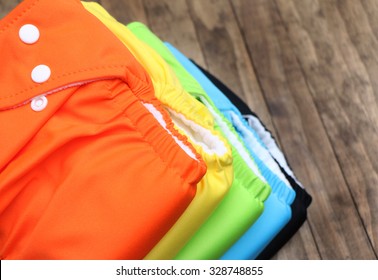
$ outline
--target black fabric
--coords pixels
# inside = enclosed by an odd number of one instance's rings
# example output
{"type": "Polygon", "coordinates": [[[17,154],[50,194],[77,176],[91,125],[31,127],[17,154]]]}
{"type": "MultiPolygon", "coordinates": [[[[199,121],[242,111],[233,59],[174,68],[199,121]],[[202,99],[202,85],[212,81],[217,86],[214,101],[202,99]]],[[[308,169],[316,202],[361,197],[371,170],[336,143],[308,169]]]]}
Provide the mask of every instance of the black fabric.
{"type": "MultiPolygon", "coordinates": [[[[291,206],[292,214],[292,218],[288,223],[276,236],[260,254],[257,258],[259,260],[264,260],[271,259],[290,239],[299,229],[307,219],[307,209],[310,205],[312,201],[312,197],[300,186],[296,182],[280,165],[281,170],[296,193],[296,197],[291,206]]],[[[245,102],[214,76],[193,61],[192,61],[212,82],[238,109],[242,115],[252,115],[256,117],[264,127],[271,136],[274,142],[275,141],[274,137],[257,116],[248,106],[245,102]]]]}

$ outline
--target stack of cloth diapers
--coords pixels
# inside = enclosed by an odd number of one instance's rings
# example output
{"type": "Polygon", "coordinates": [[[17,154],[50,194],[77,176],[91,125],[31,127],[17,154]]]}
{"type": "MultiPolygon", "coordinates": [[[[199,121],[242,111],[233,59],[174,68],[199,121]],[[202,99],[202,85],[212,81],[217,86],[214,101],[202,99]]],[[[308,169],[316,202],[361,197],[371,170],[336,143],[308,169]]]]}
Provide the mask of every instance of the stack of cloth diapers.
{"type": "Polygon", "coordinates": [[[171,44],[163,42],[142,23],[134,22],[126,25],[119,22],[97,3],[74,0],[25,0],[0,22],[0,53],[2,64],[0,71],[0,145],[2,149],[0,156],[0,259],[178,259],[200,260],[207,259],[269,259],[295,234],[304,222],[311,198],[296,178],[271,134],[260,120],[240,98],[215,77],[185,56],[171,44]]]}

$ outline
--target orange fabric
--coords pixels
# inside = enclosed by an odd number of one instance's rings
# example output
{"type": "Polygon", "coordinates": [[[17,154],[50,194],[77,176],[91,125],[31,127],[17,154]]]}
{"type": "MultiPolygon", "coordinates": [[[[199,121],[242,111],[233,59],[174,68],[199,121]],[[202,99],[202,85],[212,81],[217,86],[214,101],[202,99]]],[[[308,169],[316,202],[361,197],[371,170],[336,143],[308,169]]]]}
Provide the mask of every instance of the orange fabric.
{"type": "Polygon", "coordinates": [[[2,150],[0,154],[0,259],[139,259],[144,257],[176,221],[195,195],[196,186],[206,171],[205,164],[186,139],[175,131],[168,115],[155,98],[150,78],[124,46],[96,19],[85,10],[78,0],[25,0],[0,23],[0,57],[2,65],[0,69],[0,146],[2,150]],[[19,37],[18,30],[25,24],[32,24],[38,27],[40,34],[39,40],[31,45],[23,43],[19,37]],[[34,82],[31,77],[32,68],[41,64],[49,65],[52,74],[46,82],[39,84],[34,82]],[[48,98],[48,106],[40,112],[32,111],[30,104],[31,100],[42,94],[48,98]],[[168,129],[163,128],[158,121],[146,108],[144,104],[152,105],[162,117],[168,129]],[[183,144],[192,152],[192,157],[178,145],[177,141],[183,144]]]}

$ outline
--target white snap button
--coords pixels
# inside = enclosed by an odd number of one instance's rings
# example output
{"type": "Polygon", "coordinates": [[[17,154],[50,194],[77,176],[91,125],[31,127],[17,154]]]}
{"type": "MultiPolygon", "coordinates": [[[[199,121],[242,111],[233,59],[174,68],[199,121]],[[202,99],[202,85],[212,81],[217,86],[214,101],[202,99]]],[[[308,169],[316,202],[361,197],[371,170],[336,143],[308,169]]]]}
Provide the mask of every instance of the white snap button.
{"type": "Polygon", "coordinates": [[[33,81],[37,83],[42,83],[48,80],[51,74],[51,71],[49,67],[45,65],[37,65],[32,71],[31,76],[33,81]]]}
{"type": "Polygon", "coordinates": [[[31,107],[33,110],[38,112],[41,111],[47,107],[48,101],[46,97],[42,95],[42,96],[35,97],[31,102],[31,107]]]}
{"type": "Polygon", "coordinates": [[[37,27],[31,24],[26,24],[21,27],[19,31],[19,36],[22,41],[23,42],[27,44],[32,44],[38,41],[40,34],[40,33],[37,27]]]}

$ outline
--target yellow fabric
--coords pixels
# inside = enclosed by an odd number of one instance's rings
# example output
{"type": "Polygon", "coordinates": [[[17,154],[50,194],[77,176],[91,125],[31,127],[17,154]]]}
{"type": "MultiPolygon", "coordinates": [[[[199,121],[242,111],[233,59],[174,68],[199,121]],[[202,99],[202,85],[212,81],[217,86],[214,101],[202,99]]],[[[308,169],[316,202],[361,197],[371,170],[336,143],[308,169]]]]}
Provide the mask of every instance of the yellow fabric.
{"type": "Polygon", "coordinates": [[[175,224],[144,259],[172,259],[206,220],[217,206],[228,191],[233,181],[232,154],[229,144],[214,128],[215,123],[213,117],[206,107],[185,91],[171,69],[161,57],[151,48],[140,40],[122,24],[118,22],[103,8],[95,2],[82,2],[85,8],[100,20],[119,38],[142,65],[149,74],[153,82],[156,97],[162,102],[170,113],[177,129],[187,137],[207,164],[207,173],[197,186],[197,193],[187,209],[175,224]]]}

